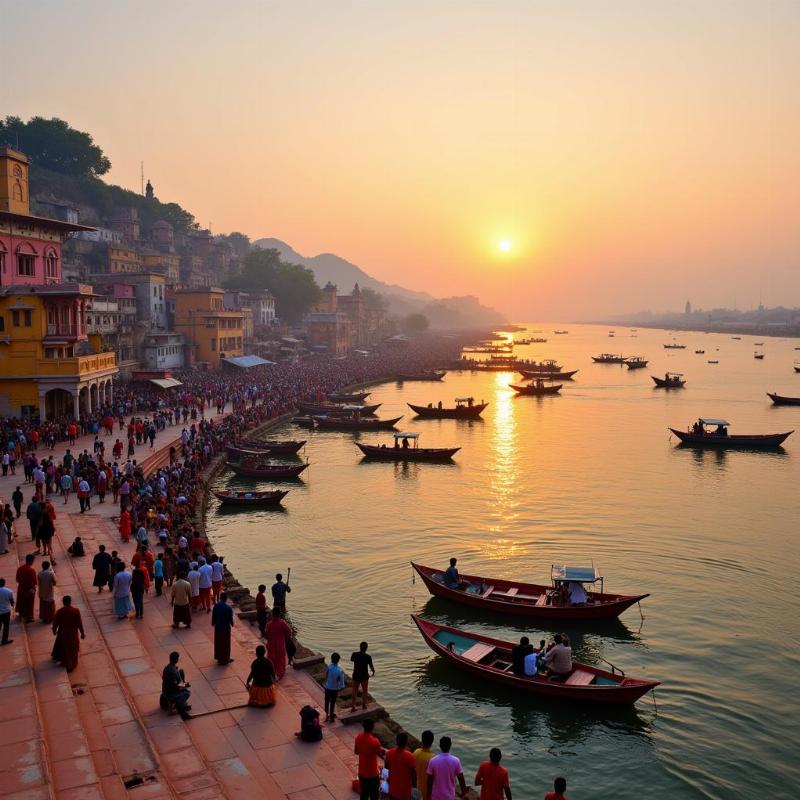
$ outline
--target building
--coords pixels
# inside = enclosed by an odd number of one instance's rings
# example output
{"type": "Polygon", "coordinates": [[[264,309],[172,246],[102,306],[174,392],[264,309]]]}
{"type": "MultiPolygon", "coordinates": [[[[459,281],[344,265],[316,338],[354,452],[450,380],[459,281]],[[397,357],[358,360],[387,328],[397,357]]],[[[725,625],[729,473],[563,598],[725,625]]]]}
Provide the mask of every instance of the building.
{"type": "Polygon", "coordinates": [[[145,271],[156,272],[164,276],[168,285],[174,285],[180,282],[180,274],[181,258],[177,253],[164,252],[154,249],[143,249],[141,252],[141,260],[145,271]]]}
{"type": "Polygon", "coordinates": [[[305,316],[304,322],[308,335],[307,339],[309,349],[339,354],[347,352],[351,346],[351,322],[348,315],[338,309],[337,287],[329,281],[322,290],[322,296],[314,311],[305,316]]]}
{"type": "Polygon", "coordinates": [[[103,350],[100,335],[89,335],[87,316],[93,297],[92,288],[80,283],[41,286],[21,285],[7,286],[0,289],[0,415],[41,419],[90,413],[113,400],[112,379],[118,372],[115,353],[103,350]]]}
{"type": "MultiPolygon", "coordinates": [[[[137,303],[134,288],[131,284],[110,280],[99,284],[101,294],[107,297],[108,304],[117,304],[117,330],[115,338],[111,333],[104,340],[108,349],[113,349],[116,355],[118,368],[121,375],[128,377],[140,367],[138,335],[137,314],[137,303]]],[[[93,306],[97,303],[93,299],[93,306]]]]}
{"type": "Polygon", "coordinates": [[[206,269],[204,260],[201,256],[193,254],[184,254],[181,256],[180,277],[180,283],[189,288],[204,289],[211,288],[212,284],[212,280],[206,269]]]}
{"type": "Polygon", "coordinates": [[[114,216],[110,221],[110,228],[119,233],[124,241],[134,243],[138,242],[140,238],[140,224],[138,216],[138,210],[133,207],[124,207],[116,210],[114,216]]]}
{"type": "Polygon", "coordinates": [[[62,279],[62,245],[66,238],[78,232],[89,232],[91,228],[70,222],[31,215],[28,188],[29,161],[23,153],[8,147],[0,147],[0,286],[19,285],[30,285],[41,286],[59,283],[62,279]]]}
{"type": "Polygon", "coordinates": [[[149,372],[164,371],[183,368],[185,364],[185,336],[179,333],[168,332],[164,333],[152,333],[146,336],[142,348],[142,355],[143,369],[149,372]]]}
{"type": "Polygon", "coordinates": [[[175,331],[184,334],[186,338],[187,364],[194,363],[206,364],[212,367],[218,367],[222,357],[240,356],[244,354],[243,315],[241,311],[228,310],[224,308],[224,291],[219,288],[184,288],[175,291],[175,331]]]}
{"type": "Polygon", "coordinates": [[[239,310],[247,307],[252,310],[254,328],[262,328],[272,326],[276,321],[274,296],[269,292],[255,292],[225,291],[224,308],[231,310],[239,310]]]}
{"type": "Polygon", "coordinates": [[[104,268],[100,274],[135,273],[142,271],[142,260],[138,251],[131,246],[124,244],[109,244],[107,251],[107,262],[104,268]]]}

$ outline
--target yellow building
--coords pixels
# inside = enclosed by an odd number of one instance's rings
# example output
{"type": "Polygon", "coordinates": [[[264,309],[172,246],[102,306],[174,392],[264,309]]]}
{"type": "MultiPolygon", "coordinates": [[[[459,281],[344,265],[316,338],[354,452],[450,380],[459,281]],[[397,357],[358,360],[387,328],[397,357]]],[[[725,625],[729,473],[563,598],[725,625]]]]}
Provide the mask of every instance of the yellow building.
{"type": "Polygon", "coordinates": [[[101,351],[100,336],[88,334],[87,315],[93,296],[92,287],[74,283],[42,286],[14,285],[4,287],[0,292],[0,415],[43,419],[64,416],[68,417],[96,411],[113,400],[112,379],[118,372],[115,353],[101,351]]]}
{"type": "Polygon", "coordinates": [[[174,285],[178,283],[180,279],[180,273],[181,259],[179,255],[172,253],[164,253],[153,250],[142,251],[142,259],[144,271],[153,271],[161,273],[165,276],[167,285],[174,285]]]}
{"type": "Polygon", "coordinates": [[[217,288],[186,288],[175,291],[175,309],[174,330],[185,335],[190,361],[197,363],[205,363],[212,367],[218,367],[221,358],[240,356],[244,354],[243,315],[241,311],[224,310],[224,290],[217,288]]]}
{"type": "Polygon", "coordinates": [[[142,272],[142,261],[138,252],[133,248],[120,244],[113,244],[108,246],[108,273],[142,272]]]}

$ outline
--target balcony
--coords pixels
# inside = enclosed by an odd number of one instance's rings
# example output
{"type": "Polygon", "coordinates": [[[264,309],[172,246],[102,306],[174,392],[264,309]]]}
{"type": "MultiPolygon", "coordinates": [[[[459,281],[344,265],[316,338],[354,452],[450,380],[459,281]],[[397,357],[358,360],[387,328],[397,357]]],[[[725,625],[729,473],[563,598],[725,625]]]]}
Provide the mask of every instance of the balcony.
{"type": "Polygon", "coordinates": [[[61,325],[48,323],[46,327],[46,336],[52,338],[75,339],[86,335],[86,330],[80,326],[74,325],[61,325]]]}
{"type": "Polygon", "coordinates": [[[116,369],[116,355],[111,351],[94,354],[69,358],[51,359],[37,359],[37,373],[42,376],[84,378],[89,377],[95,373],[116,369]]]}

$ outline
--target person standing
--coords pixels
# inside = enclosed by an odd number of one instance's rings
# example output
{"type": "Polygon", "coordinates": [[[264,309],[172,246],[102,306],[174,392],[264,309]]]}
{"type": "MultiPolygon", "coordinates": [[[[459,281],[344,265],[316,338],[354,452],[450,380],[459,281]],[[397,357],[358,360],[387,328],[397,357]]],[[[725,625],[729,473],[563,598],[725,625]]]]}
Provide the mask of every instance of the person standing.
{"type": "Polygon", "coordinates": [[[354,752],[358,757],[358,778],[360,789],[360,800],[379,800],[380,774],[378,758],[384,755],[384,751],[378,739],[373,735],[374,721],[366,718],[362,723],[363,731],[355,737],[354,752]]]}
{"type": "Polygon", "coordinates": [[[421,735],[421,747],[414,751],[415,762],[417,778],[416,785],[420,799],[425,800],[427,788],[427,765],[434,756],[432,748],[434,740],[434,736],[433,732],[429,730],[424,730],[421,735]]]}
{"type": "Polygon", "coordinates": [[[193,561],[191,563],[187,578],[191,588],[191,605],[192,611],[198,611],[200,604],[200,574],[198,570],[198,563],[193,561]]]}
{"type": "Polygon", "coordinates": [[[267,606],[265,593],[266,589],[266,585],[262,584],[258,586],[258,592],[256,596],[256,609],[257,621],[261,637],[264,638],[266,634],[266,627],[269,615],[267,610],[267,606]]]}
{"type": "Polygon", "coordinates": [[[156,596],[160,596],[163,594],[164,574],[164,565],[163,554],[159,552],[153,565],[156,596]]]}
{"type": "Polygon", "coordinates": [[[367,652],[368,644],[366,641],[362,641],[359,646],[359,651],[353,652],[350,660],[354,665],[352,675],[352,690],[351,711],[355,711],[356,707],[357,697],[359,688],[361,688],[362,694],[362,709],[366,709],[367,705],[368,691],[368,685],[370,674],[374,677],[375,671],[372,658],[367,652]]]}
{"type": "Polygon", "coordinates": [[[34,606],[37,584],[37,576],[33,565],[35,556],[32,553],[25,556],[25,562],[19,566],[16,573],[17,589],[17,613],[24,622],[29,622],[33,621],[34,613],[34,606]]]}
{"type": "Polygon", "coordinates": [[[119,526],[119,530],[122,542],[128,542],[130,539],[132,526],[130,513],[126,508],[120,513],[119,526]]]}
{"type": "Polygon", "coordinates": [[[0,645],[10,644],[14,641],[9,638],[9,634],[11,615],[15,602],[12,590],[6,587],[4,578],[0,578],[0,628],[2,628],[2,636],[0,639],[0,645]]]}
{"type": "Polygon", "coordinates": [[[59,482],[62,495],[64,498],[64,504],[68,503],[69,498],[72,488],[72,478],[67,468],[62,475],[59,482]]]}
{"type": "Polygon", "coordinates": [[[80,508],[80,513],[83,513],[87,510],[91,510],[91,488],[85,477],[81,477],[78,487],[78,496],[80,508]]]}
{"type": "Polygon", "coordinates": [[[98,587],[98,593],[102,593],[103,587],[109,583],[112,558],[106,551],[105,545],[99,544],[99,552],[93,557],[92,566],[94,573],[93,586],[98,587]]]}
{"type": "Polygon", "coordinates": [[[23,494],[20,487],[18,485],[12,494],[12,503],[14,507],[16,516],[17,519],[21,516],[21,512],[22,504],[24,500],[23,494]]]}
{"type": "Polygon", "coordinates": [[[5,520],[6,519],[0,519],[0,555],[8,553],[9,537],[9,527],[5,520]]]}
{"type": "Polygon", "coordinates": [[[465,795],[467,791],[460,760],[450,753],[452,743],[450,737],[444,736],[439,741],[440,753],[434,756],[428,764],[426,772],[428,778],[426,800],[455,800],[456,782],[458,782],[461,798],[465,795]]]}
{"type": "Polygon", "coordinates": [[[56,611],[54,593],[54,588],[57,584],[55,572],[51,569],[50,561],[43,561],[41,569],[37,576],[37,582],[39,594],[39,617],[42,622],[48,624],[53,622],[56,611]]]}
{"type": "Polygon", "coordinates": [[[211,558],[212,578],[212,592],[214,603],[218,600],[223,587],[224,571],[224,567],[222,557],[218,557],[214,554],[211,558]]]}
{"type": "Polygon", "coordinates": [[[38,541],[38,529],[42,514],[42,509],[34,496],[26,508],[26,516],[29,522],[31,534],[31,541],[38,541]]]}
{"type": "Polygon", "coordinates": [[[275,575],[276,582],[272,585],[271,590],[273,601],[273,612],[277,611],[282,613],[286,613],[286,594],[291,592],[291,588],[288,584],[283,582],[283,577],[281,573],[275,575]]]}
{"type": "Polygon", "coordinates": [[[147,579],[145,566],[141,562],[137,565],[132,567],[130,589],[136,619],[143,619],[143,602],[146,586],[147,579]]]}
{"type": "Polygon", "coordinates": [[[214,605],[211,617],[211,624],[214,628],[214,657],[220,665],[225,665],[234,660],[230,657],[231,647],[231,633],[234,622],[233,608],[227,602],[227,594],[223,591],[218,602],[214,605]]]}
{"type": "Polygon", "coordinates": [[[278,612],[273,614],[266,627],[267,650],[269,658],[272,662],[279,681],[284,675],[286,670],[286,642],[292,635],[292,630],[283,618],[282,613],[278,612]]]}
{"type": "Polygon", "coordinates": [[[207,563],[205,558],[199,557],[198,562],[199,583],[198,581],[200,600],[200,606],[205,609],[207,613],[210,613],[212,606],[212,576],[213,570],[210,564],[207,563]]]}
{"type": "Polygon", "coordinates": [[[410,800],[416,780],[416,762],[414,756],[407,748],[408,736],[404,731],[396,736],[396,746],[388,751],[385,758],[385,765],[389,772],[389,800],[410,800]]]}
{"type": "Polygon", "coordinates": [[[512,800],[512,794],[510,788],[508,771],[500,765],[502,754],[499,748],[491,748],[489,755],[489,760],[481,763],[475,778],[475,785],[481,787],[480,800],[512,800]]]}
{"type": "Polygon", "coordinates": [[[257,645],[256,650],[256,658],[251,664],[250,672],[246,680],[246,687],[249,693],[248,705],[262,708],[273,706],[276,700],[274,684],[275,678],[274,664],[265,656],[266,650],[263,645],[257,645]]]}
{"type": "Polygon", "coordinates": [[[565,793],[567,786],[566,778],[558,777],[554,781],[554,791],[549,792],[545,795],[544,800],[569,800],[564,793],[565,793]]]}
{"type": "Polygon", "coordinates": [[[173,610],[173,620],[172,627],[178,629],[182,622],[187,628],[191,628],[191,586],[186,578],[186,574],[181,572],[171,588],[170,593],[173,610]]]}
{"type": "Polygon", "coordinates": [[[125,570],[124,562],[121,561],[117,564],[116,573],[113,580],[112,591],[115,612],[119,620],[127,619],[132,608],[130,596],[130,591],[132,579],[132,575],[129,571],[125,570]]]}
{"type": "Polygon", "coordinates": [[[331,663],[327,668],[324,689],[324,705],[327,722],[333,722],[336,718],[336,704],[338,692],[345,687],[345,679],[344,672],[339,665],[340,655],[337,651],[331,655],[331,663]]]}
{"type": "Polygon", "coordinates": [[[38,533],[38,539],[41,545],[42,554],[52,556],[52,540],[55,533],[54,521],[46,509],[41,515],[38,533]]]}
{"type": "Polygon", "coordinates": [[[72,605],[71,597],[67,595],[62,599],[63,607],[56,612],[53,622],[52,629],[56,638],[52,653],[53,659],[62,663],[68,673],[73,671],[78,662],[80,643],[79,639],[86,639],[80,611],[72,605]]]}

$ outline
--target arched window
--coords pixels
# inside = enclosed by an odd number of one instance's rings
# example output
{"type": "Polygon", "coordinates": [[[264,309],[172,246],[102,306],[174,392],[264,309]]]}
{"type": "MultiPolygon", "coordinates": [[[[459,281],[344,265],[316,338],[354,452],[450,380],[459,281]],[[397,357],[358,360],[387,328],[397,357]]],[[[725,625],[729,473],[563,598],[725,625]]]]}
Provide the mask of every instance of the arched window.
{"type": "Polygon", "coordinates": [[[46,250],[45,255],[45,277],[56,279],[59,277],[58,260],[59,262],[58,255],[55,249],[51,247],[46,250]]]}
{"type": "Polygon", "coordinates": [[[24,191],[20,182],[16,180],[13,185],[12,191],[13,201],[24,202],[24,191]]]}
{"type": "Polygon", "coordinates": [[[35,273],[36,252],[32,245],[28,242],[24,242],[16,248],[17,276],[33,277],[35,273]]]}
{"type": "Polygon", "coordinates": [[[0,274],[6,273],[6,257],[7,251],[4,245],[0,241],[0,274]]]}

